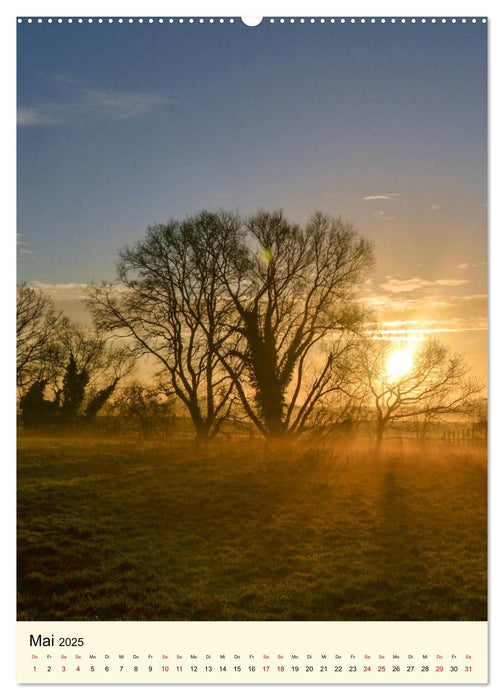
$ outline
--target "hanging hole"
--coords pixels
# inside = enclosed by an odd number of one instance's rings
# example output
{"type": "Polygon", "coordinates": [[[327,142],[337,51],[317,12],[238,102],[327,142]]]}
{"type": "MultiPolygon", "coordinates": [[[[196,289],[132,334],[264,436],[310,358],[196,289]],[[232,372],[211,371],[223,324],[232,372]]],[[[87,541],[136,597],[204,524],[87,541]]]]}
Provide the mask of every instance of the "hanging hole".
{"type": "Polygon", "coordinates": [[[249,16],[245,17],[241,17],[242,22],[247,26],[252,27],[258,26],[261,22],[263,18],[261,17],[252,16],[249,16]]]}

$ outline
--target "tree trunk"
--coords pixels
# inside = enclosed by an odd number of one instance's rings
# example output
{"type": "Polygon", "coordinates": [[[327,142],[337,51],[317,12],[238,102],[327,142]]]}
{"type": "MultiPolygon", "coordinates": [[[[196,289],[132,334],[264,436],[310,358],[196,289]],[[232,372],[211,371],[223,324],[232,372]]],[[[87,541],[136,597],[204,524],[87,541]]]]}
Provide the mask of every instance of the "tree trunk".
{"type": "Polygon", "coordinates": [[[377,421],[376,432],[376,449],[379,451],[382,445],[385,428],[385,422],[380,420],[377,421]]]}
{"type": "Polygon", "coordinates": [[[195,441],[195,446],[197,451],[205,451],[207,448],[210,440],[209,433],[209,428],[205,425],[201,425],[196,427],[195,441]]]}
{"type": "Polygon", "coordinates": [[[268,433],[268,438],[277,439],[285,436],[285,426],[283,420],[283,397],[280,392],[273,389],[268,391],[266,396],[263,394],[262,412],[265,426],[268,433]]]}

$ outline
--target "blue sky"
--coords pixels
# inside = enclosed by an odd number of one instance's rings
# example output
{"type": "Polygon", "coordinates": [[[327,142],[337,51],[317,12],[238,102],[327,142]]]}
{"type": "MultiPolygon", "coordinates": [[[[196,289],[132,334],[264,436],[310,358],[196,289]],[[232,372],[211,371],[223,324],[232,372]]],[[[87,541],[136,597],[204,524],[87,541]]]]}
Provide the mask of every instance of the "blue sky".
{"type": "Polygon", "coordinates": [[[142,237],[147,225],[207,208],[227,208],[250,212],[258,208],[283,208],[289,217],[303,222],[315,208],[349,219],[376,246],[377,268],[362,293],[386,323],[449,334],[450,344],[465,350],[480,374],[484,373],[486,312],[486,24],[428,24],[279,24],[247,28],[238,20],[233,24],[111,24],[18,24],[18,278],[51,291],[63,303],[77,303],[87,282],[113,279],[117,249],[142,237]]]}

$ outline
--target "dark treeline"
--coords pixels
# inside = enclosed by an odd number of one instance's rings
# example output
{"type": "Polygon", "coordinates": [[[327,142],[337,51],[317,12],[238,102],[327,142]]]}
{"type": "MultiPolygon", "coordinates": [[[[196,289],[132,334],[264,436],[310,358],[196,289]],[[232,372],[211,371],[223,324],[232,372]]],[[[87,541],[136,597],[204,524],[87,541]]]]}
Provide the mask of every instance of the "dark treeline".
{"type": "Polygon", "coordinates": [[[22,285],[17,287],[17,383],[19,394],[19,407],[23,424],[27,428],[64,428],[92,422],[114,392],[120,380],[131,372],[134,362],[128,349],[114,347],[101,331],[83,328],[55,310],[54,302],[42,291],[22,285]]]}
{"type": "Polygon", "coordinates": [[[463,358],[433,339],[419,345],[412,368],[401,377],[388,378],[385,370],[392,343],[373,338],[374,323],[370,313],[357,299],[359,289],[374,263],[372,247],[345,221],[316,212],[304,227],[287,220],[282,211],[260,212],[245,218],[234,212],[206,212],[149,227],[143,240],[119,252],[115,282],[89,288],[87,305],[93,317],[94,330],[83,329],[56,312],[52,299],[40,291],[22,285],[18,287],[18,352],[17,373],[20,415],[25,428],[61,428],[91,423],[98,413],[115,402],[116,410],[137,417],[145,435],[153,420],[172,421],[174,401],[183,406],[192,423],[197,442],[204,443],[216,436],[226,422],[246,426],[269,439],[298,436],[310,432],[326,433],[372,412],[379,444],[388,425],[401,420],[422,419],[426,427],[437,417],[472,411],[482,386],[471,377],[463,358]],[[155,384],[149,387],[126,380],[141,357],[149,357],[155,369],[155,384]]]}

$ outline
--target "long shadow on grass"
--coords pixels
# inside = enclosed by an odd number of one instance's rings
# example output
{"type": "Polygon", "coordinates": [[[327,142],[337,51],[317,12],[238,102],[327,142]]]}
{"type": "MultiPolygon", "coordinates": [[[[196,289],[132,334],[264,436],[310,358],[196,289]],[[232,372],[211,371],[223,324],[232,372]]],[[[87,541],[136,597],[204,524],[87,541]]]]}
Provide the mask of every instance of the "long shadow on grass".
{"type": "Polygon", "coordinates": [[[372,578],[375,585],[373,607],[378,614],[378,618],[383,620],[416,619],[414,612],[408,608],[408,602],[412,587],[416,589],[419,576],[427,571],[419,559],[420,554],[416,545],[414,533],[411,526],[412,518],[410,503],[410,492],[401,482],[401,459],[397,456],[389,456],[384,463],[384,470],[377,502],[377,515],[373,555],[372,559],[375,567],[372,578]]]}

